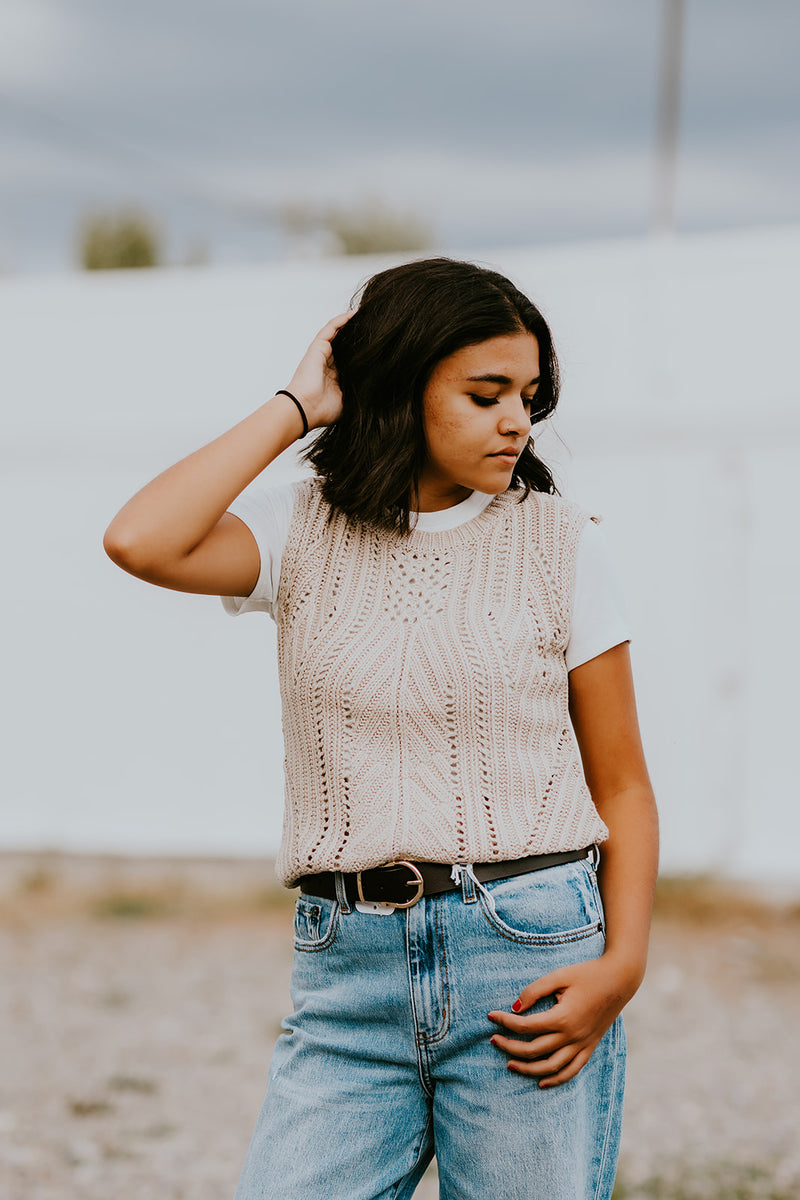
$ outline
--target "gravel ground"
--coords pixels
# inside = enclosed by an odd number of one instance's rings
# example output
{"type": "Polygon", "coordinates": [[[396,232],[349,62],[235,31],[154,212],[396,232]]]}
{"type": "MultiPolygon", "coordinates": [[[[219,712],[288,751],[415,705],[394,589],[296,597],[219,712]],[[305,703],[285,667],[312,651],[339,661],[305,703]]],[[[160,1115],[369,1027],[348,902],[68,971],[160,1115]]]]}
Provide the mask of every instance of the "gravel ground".
{"type": "MultiPolygon", "coordinates": [[[[269,1053],[288,1001],[290,907],[263,864],[0,855],[0,1195],[7,1200],[218,1200],[231,1196],[261,1098],[269,1053]]],[[[658,908],[647,981],[627,1010],[630,1062],[622,1163],[617,1195],[626,1200],[800,1200],[800,1054],[797,1032],[800,997],[800,909],[766,905],[704,885],[666,887],[658,908]]],[[[416,1191],[420,1200],[433,1200],[437,1192],[433,1172],[416,1191]]]]}

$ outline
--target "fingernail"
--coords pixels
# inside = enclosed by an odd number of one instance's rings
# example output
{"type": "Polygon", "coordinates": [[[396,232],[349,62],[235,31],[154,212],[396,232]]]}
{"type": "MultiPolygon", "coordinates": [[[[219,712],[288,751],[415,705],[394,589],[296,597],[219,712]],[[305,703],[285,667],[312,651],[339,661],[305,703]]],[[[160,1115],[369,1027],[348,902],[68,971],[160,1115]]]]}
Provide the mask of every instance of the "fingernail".
{"type": "Polygon", "coordinates": [[[497,1046],[497,1041],[493,1036],[491,1039],[490,1037],[490,1042],[493,1046],[497,1046]]]}
{"type": "Polygon", "coordinates": [[[518,1070],[517,1066],[514,1063],[510,1062],[506,1065],[508,1070],[513,1072],[517,1072],[518,1070]]]}
{"type": "Polygon", "coordinates": [[[518,1000],[511,1006],[513,1012],[519,1012],[522,1007],[522,1003],[518,1000]]]}

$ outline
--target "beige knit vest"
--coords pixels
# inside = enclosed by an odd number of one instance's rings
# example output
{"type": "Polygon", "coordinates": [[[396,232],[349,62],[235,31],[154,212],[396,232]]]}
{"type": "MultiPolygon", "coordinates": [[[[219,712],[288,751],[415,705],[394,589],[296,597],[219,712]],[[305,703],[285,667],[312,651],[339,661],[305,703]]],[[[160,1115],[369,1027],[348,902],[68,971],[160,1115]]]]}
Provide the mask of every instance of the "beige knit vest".
{"type": "Polygon", "coordinates": [[[402,858],[452,863],[484,862],[581,847],[604,840],[608,832],[591,802],[569,716],[565,650],[569,637],[575,556],[587,513],[552,495],[508,492],[496,497],[480,515],[453,530],[402,535],[366,528],[330,511],[314,481],[297,484],[290,534],[283,556],[278,601],[278,648],[286,758],[286,810],[277,874],[288,887],[302,875],[327,870],[360,870],[402,858]]]}

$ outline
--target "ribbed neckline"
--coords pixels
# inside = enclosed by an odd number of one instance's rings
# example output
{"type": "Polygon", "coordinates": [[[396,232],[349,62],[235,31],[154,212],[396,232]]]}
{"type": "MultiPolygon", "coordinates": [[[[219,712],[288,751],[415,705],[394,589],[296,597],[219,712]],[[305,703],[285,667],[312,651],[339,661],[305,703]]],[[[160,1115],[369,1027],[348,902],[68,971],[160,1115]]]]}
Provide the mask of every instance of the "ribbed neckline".
{"type": "Polygon", "coordinates": [[[485,530],[500,520],[510,504],[517,503],[521,497],[521,493],[516,491],[509,491],[496,495],[482,511],[472,518],[448,530],[432,531],[413,529],[409,534],[395,533],[388,533],[389,540],[406,548],[433,549],[443,549],[473,542],[482,536],[485,530]]]}
{"type": "MultiPolygon", "coordinates": [[[[413,529],[407,534],[396,531],[380,529],[380,539],[389,544],[408,549],[438,550],[473,543],[483,535],[485,529],[498,523],[511,505],[521,502],[523,494],[521,489],[509,490],[493,497],[487,506],[472,518],[448,530],[432,531],[413,529]]],[[[539,499],[543,494],[531,489],[526,500],[539,504],[539,499]]],[[[316,477],[302,482],[310,484],[319,496],[319,482],[316,477]]]]}
{"type": "Polygon", "coordinates": [[[457,527],[473,519],[481,513],[494,498],[494,494],[489,494],[473,491],[467,498],[450,507],[441,510],[411,513],[410,515],[414,528],[428,532],[443,531],[457,527]]]}

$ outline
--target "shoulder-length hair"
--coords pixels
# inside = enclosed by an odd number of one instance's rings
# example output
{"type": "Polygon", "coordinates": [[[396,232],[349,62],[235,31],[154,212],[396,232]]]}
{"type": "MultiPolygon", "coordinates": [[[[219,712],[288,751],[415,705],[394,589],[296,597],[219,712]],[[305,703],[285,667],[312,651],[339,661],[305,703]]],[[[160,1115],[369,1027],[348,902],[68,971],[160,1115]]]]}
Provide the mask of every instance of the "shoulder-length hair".
{"type": "MultiPolygon", "coordinates": [[[[320,433],[304,455],[321,479],[322,493],[329,504],[355,520],[408,533],[411,512],[416,510],[418,482],[427,454],[423,421],[423,395],[434,366],[460,349],[495,337],[527,331],[535,336],[539,345],[540,381],[533,405],[531,424],[547,418],[557,406],[560,373],[548,325],[537,307],[503,275],[473,264],[442,257],[411,262],[373,275],[354,300],[355,314],[336,334],[331,345],[343,401],[341,417],[320,433]]],[[[551,471],[536,455],[529,441],[517,462],[510,486],[527,496],[530,491],[556,493],[551,471]]]]}

